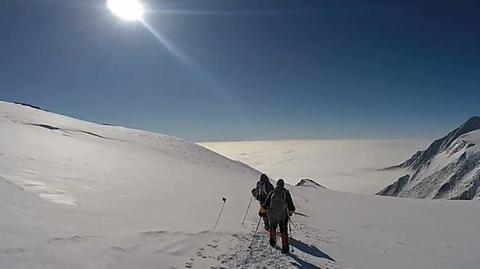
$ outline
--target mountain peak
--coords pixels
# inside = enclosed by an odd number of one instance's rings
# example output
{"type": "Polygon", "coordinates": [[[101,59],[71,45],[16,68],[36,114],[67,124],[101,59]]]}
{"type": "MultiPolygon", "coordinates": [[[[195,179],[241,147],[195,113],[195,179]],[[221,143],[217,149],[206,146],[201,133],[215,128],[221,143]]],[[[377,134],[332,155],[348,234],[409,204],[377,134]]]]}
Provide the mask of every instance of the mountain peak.
{"type": "Polygon", "coordinates": [[[302,179],[295,185],[298,186],[305,186],[316,187],[325,188],[325,187],[319,184],[313,180],[311,179],[302,179]]]}
{"type": "MultiPolygon", "coordinates": [[[[430,197],[436,199],[440,198],[457,199],[474,199],[480,195],[480,188],[478,188],[480,181],[480,146],[473,143],[457,140],[464,135],[480,130],[480,117],[475,116],[470,118],[465,122],[442,138],[435,140],[426,150],[418,152],[405,162],[393,168],[401,167],[410,169],[409,174],[399,179],[393,184],[382,190],[379,194],[390,196],[400,196],[422,198],[430,197]]],[[[471,136],[476,137],[476,134],[471,136]]]]}
{"type": "Polygon", "coordinates": [[[437,154],[450,146],[452,142],[462,135],[476,130],[480,130],[480,117],[478,116],[471,117],[465,122],[442,138],[435,140],[426,150],[418,152],[414,155],[408,160],[401,164],[391,168],[406,167],[416,169],[420,167],[426,163],[431,159],[437,154]]]}
{"type": "Polygon", "coordinates": [[[471,131],[475,130],[480,129],[480,117],[478,116],[474,116],[472,117],[471,117],[464,123],[458,128],[463,129],[468,129],[471,131]]]}

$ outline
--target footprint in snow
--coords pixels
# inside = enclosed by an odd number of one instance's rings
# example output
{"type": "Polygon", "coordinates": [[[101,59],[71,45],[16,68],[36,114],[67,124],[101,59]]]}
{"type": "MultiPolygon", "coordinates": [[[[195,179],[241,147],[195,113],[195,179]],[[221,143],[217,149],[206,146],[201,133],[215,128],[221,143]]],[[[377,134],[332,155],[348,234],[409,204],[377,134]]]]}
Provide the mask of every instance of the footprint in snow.
{"type": "Polygon", "coordinates": [[[48,240],[47,243],[50,245],[54,244],[57,245],[63,245],[77,243],[84,241],[91,238],[97,238],[100,236],[80,236],[76,235],[72,237],[55,237],[48,240]]]}
{"type": "Polygon", "coordinates": [[[7,248],[3,250],[2,253],[9,255],[16,254],[23,254],[28,252],[31,250],[24,248],[7,248]]]}
{"type": "Polygon", "coordinates": [[[217,245],[211,244],[207,244],[207,246],[215,249],[219,246],[217,245]]]}

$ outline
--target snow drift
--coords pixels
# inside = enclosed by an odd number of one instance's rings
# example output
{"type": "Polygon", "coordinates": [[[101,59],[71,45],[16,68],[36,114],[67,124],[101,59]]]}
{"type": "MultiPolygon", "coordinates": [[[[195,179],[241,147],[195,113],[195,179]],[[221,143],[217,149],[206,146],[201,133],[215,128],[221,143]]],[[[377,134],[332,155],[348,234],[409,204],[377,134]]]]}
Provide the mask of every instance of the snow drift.
{"type": "Polygon", "coordinates": [[[459,199],[463,200],[480,199],[480,117],[472,117],[460,126],[444,137],[433,142],[426,150],[418,152],[405,162],[389,169],[406,169],[408,173],[400,178],[394,183],[382,190],[377,194],[388,196],[440,199],[459,199]]]}

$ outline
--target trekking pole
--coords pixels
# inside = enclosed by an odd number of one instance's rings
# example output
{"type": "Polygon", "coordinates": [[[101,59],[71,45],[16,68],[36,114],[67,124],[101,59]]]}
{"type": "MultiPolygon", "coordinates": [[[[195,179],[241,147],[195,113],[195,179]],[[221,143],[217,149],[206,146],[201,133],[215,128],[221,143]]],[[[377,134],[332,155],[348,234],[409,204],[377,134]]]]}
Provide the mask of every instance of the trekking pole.
{"type": "Polygon", "coordinates": [[[222,207],[216,222],[214,227],[213,232],[215,232],[217,225],[219,221],[224,208],[226,202],[226,198],[224,196],[222,199],[223,202],[222,207]]]}
{"type": "Polygon", "coordinates": [[[248,248],[249,249],[251,249],[252,246],[256,235],[261,221],[262,217],[260,217],[258,222],[253,236],[250,244],[248,248]]]}
{"type": "MultiPolygon", "coordinates": [[[[289,218],[288,224],[289,228],[289,232],[290,234],[289,239],[292,238],[293,238],[292,232],[291,229],[291,225],[293,222],[292,223],[291,218],[289,218]]],[[[290,244],[289,245],[291,248],[291,252],[294,253],[294,249],[292,245],[291,247],[290,244]]]]}
{"type": "Polygon", "coordinates": [[[240,227],[243,227],[245,223],[246,218],[248,214],[250,206],[252,202],[254,196],[252,195],[249,202],[245,215],[242,222],[242,226],[240,227]]]}
{"type": "MultiPolygon", "coordinates": [[[[289,221],[292,225],[293,225],[296,230],[297,228],[297,226],[292,220],[290,216],[289,221]]],[[[295,213],[294,212],[294,214],[295,214],[295,213]]]]}

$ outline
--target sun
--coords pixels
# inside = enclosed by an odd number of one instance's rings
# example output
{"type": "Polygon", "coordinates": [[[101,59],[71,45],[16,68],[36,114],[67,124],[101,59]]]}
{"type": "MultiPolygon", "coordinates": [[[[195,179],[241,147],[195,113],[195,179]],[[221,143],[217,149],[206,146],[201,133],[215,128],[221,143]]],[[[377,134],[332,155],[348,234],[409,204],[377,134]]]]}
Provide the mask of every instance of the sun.
{"type": "Polygon", "coordinates": [[[144,13],[144,9],[141,3],[137,0],[107,0],[107,6],[110,11],[122,19],[128,21],[138,21],[142,19],[144,13]]]}

